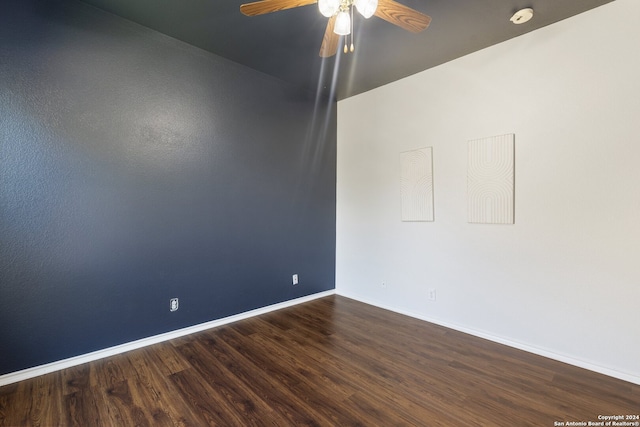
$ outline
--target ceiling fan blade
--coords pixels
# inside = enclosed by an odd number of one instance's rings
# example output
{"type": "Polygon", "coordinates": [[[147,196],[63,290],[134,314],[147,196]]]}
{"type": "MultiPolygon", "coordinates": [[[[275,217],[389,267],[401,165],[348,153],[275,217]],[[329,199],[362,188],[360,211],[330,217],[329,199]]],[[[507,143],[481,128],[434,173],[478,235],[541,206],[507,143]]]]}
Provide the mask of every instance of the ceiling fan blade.
{"type": "Polygon", "coordinates": [[[337,53],[338,45],[340,36],[334,32],[334,27],[337,14],[331,17],[330,16],[325,32],[319,54],[319,56],[325,58],[333,56],[337,53]]]}
{"type": "Polygon", "coordinates": [[[379,0],[378,6],[374,15],[380,18],[411,32],[416,33],[423,31],[428,27],[431,21],[431,17],[399,3],[393,0],[379,0]]]}
{"type": "Polygon", "coordinates": [[[264,0],[240,5],[240,10],[244,15],[251,16],[255,16],[288,9],[317,3],[317,0],[264,0]]]}

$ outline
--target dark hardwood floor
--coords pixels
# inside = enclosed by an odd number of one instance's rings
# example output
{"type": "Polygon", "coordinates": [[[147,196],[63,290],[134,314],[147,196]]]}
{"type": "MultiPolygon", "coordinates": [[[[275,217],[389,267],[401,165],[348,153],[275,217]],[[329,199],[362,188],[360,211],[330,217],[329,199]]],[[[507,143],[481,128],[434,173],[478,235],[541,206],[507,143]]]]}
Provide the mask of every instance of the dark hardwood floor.
{"type": "Polygon", "coordinates": [[[640,415],[640,386],[631,384],[337,296],[332,296],[214,329],[10,385],[0,387],[0,426],[246,426],[250,425],[379,426],[552,426],[569,421],[597,422],[599,415],[640,415]]]}

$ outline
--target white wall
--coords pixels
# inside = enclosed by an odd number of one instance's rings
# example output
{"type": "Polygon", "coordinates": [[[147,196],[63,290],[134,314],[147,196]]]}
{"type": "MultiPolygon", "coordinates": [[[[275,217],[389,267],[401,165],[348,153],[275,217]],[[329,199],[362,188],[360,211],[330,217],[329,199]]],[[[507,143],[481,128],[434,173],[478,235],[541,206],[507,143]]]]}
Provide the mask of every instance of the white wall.
{"type": "Polygon", "coordinates": [[[640,383],[640,72],[639,27],[640,0],[620,0],[391,84],[338,103],[337,293],[457,328],[618,377],[640,383]],[[508,133],[516,134],[516,225],[480,225],[467,223],[466,188],[467,140],[508,133]],[[433,145],[434,167],[435,223],[401,223],[399,152],[433,145]],[[438,290],[435,303],[426,297],[429,287],[438,290]]]}

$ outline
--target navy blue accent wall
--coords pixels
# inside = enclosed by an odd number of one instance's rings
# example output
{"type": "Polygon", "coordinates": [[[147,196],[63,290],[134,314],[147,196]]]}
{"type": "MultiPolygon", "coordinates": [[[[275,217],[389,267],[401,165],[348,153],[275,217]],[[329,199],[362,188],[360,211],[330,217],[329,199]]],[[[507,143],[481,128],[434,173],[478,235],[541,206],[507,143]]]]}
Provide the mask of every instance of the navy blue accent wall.
{"type": "Polygon", "coordinates": [[[0,14],[0,375],[335,288],[335,212],[336,122],[335,104],[296,90],[287,84],[83,4],[7,0],[0,14]],[[180,297],[179,311],[169,311],[169,299],[180,297]],[[291,274],[300,274],[300,284],[292,287],[291,274]]]}

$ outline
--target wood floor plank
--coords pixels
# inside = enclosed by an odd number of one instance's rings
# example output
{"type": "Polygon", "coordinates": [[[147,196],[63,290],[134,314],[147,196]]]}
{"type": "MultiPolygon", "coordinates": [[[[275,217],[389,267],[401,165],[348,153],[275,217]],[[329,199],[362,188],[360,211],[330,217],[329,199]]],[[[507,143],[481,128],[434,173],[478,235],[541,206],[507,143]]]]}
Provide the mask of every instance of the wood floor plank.
{"type": "MultiPolygon", "coordinates": [[[[352,342],[348,343],[342,342],[340,337],[331,337],[331,346],[323,346],[321,341],[308,340],[313,347],[317,341],[317,351],[328,349],[327,360],[333,360],[334,369],[358,387],[358,395],[362,399],[374,402],[395,416],[395,423],[409,417],[412,425],[420,425],[420,419],[432,418],[435,413],[447,420],[448,414],[448,409],[442,408],[439,402],[446,401],[449,407],[455,402],[461,402],[464,397],[457,392],[445,382],[438,384],[430,383],[428,377],[423,378],[420,382],[411,381],[396,371],[396,361],[366,347],[362,347],[352,342]],[[375,391],[375,397],[368,397],[371,390],[375,391]],[[444,397],[433,394],[446,392],[444,397]]],[[[310,334],[306,331],[296,331],[296,333],[310,334]]],[[[465,410],[461,408],[456,411],[465,410]]]]}
{"type": "Polygon", "coordinates": [[[313,386],[321,386],[323,391],[339,400],[345,400],[354,394],[355,390],[347,378],[336,374],[333,365],[337,360],[327,358],[309,346],[302,345],[291,338],[269,322],[257,318],[256,327],[257,333],[251,336],[253,342],[264,348],[273,348],[271,355],[286,364],[290,369],[295,370],[308,382],[312,382],[313,386]]]}
{"type": "Polygon", "coordinates": [[[282,426],[293,425],[322,426],[545,426],[564,421],[596,421],[599,414],[638,414],[640,410],[640,386],[374,307],[339,296],[331,296],[256,317],[10,385],[0,388],[0,427],[45,426],[282,426]]]}
{"type": "Polygon", "coordinates": [[[109,420],[103,419],[100,415],[100,410],[99,406],[102,400],[99,394],[92,388],[87,388],[64,396],[65,420],[64,425],[76,427],[91,426],[99,427],[104,426],[110,426],[109,420]]]}
{"type": "Polygon", "coordinates": [[[13,418],[17,414],[14,408],[16,405],[18,397],[17,391],[18,387],[18,383],[13,383],[0,388],[0,425],[11,425],[10,423],[14,422],[13,418]]]}
{"type": "Polygon", "coordinates": [[[284,422],[274,410],[258,395],[243,383],[230,371],[200,342],[196,342],[179,347],[180,351],[188,360],[198,374],[211,389],[211,393],[215,393],[220,409],[232,416],[235,423],[250,425],[260,425],[264,419],[271,419],[275,422],[284,422]]]}
{"type": "Polygon", "coordinates": [[[48,426],[61,425],[62,421],[61,417],[62,411],[62,392],[60,380],[60,375],[57,371],[33,379],[34,388],[31,391],[31,397],[32,405],[30,413],[30,424],[34,426],[48,426]]]}
{"type": "MultiPolygon", "coordinates": [[[[402,420],[402,416],[412,419],[412,425],[419,425],[420,416],[430,416],[439,411],[433,405],[433,399],[425,400],[420,399],[418,391],[425,388],[425,384],[407,384],[404,378],[389,379],[390,373],[395,370],[389,366],[396,363],[393,358],[380,359],[377,349],[372,352],[371,348],[363,347],[353,343],[345,346],[340,337],[328,335],[314,330],[309,322],[306,328],[299,318],[297,320],[298,328],[290,328],[288,336],[294,342],[299,341],[313,347],[321,354],[327,350],[321,365],[330,365],[353,384],[359,384],[359,397],[364,399],[372,388],[381,396],[369,400],[376,401],[378,406],[385,407],[389,414],[395,414],[394,424],[402,420]],[[402,387],[403,393],[396,389],[402,387]],[[425,407],[424,402],[430,402],[425,407]],[[374,354],[372,359],[369,353],[374,354]]],[[[450,402],[454,401],[451,395],[445,399],[450,402]]],[[[442,416],[446,416],[446,412],[440,411],[442,416]]],[[[282,313],[287,316],[293,313],[282,313]]]]}
{"type": "Polygon", "coordinates": [[[28,380],[12,384],[0,387],[0,425],[5,426],[19,426],[26,424],[28,407],[31,403],[29,398],[23,391],[28,380]]]}
{"type": "MultiPolygon", "coordinates": [[[[286,348],[273,340],[268,339],[262,328],[258,333],[252,335],[246,350],[252,355],[260,354],[258,363],[271,366],[277,365],[282,367],[283,371],[288,372],[293,379],[292,383],[283,383],[299,396],[305,396],[304,401],[299,400],[301,406],[313,408],[334,425],[355,425],[368,420],[362,415],[351,411],[349,407],[344,405],[344,401],[354,393],[354,389],[336,377],[327,375],[314,368],[314,364],[306,357],[305,353],[297,354],[291,352],[286,348]],[[258,351],[263,348],[271,348],[269,352],[258,351]]],[[[228,329],[230,334],[223,337],[225,341],[235,348],[239,345],[239,341],[233,341],[232,332],[236,329],[232,326],[228,329]]]]}
{"type": "MultiPolygon", "coordinates": [[[[478,387],[491,388],[500,387],[503,395],[512,400],[516,397],[530,407],[535,407],[540,400],[545,400],[548,406],[562,407],[557,403],[563,401],[567,392],[553,387],[542,390],[536,386],[540,380],[550,381],[554,375],[552,370],[547,368],[543,369],[536,366],[530,367],[518,360],[517,355],[526,355],[526,353],[493,343],[488,347],[494,351],[485,351],[486,341],[457,332],[446,332],[453,337],[442,336],[437,355],[444,352],[453,358],[451,362],[441,359],[435,360],[441,365],[434,364],[434,357],[421,357],[430,364],[425,365],[415,360],[414,352],[403,347],[399,353],[394,350],[402,344],[393,336],[389,336],[385,333],[375,335],[375,343],[372,338],[366,345],[370,346],[378,342],[377,351],[401,358],[408,354],[413,369],[421,375],[434,379],[440,374],[444,381],[455,380],[459,371],[466,371],[468,377],[475,380],[468,388],[471,392],[478,387]],[[446,343],[451,340],[455,343],[464,342],[468,346],[460,350],[453,346],[446,343]]],[[[369,327],[359,328],[356,323],[353,331],[349,331],[349,336],[358,335],[361,340],[367,340],[372,333],[369,327]]],[[[390,328],[401,330],[389,321],[380,325],[370,322],[379,332],[390,328]]],[[[341,318],[339,323],[343,329],[349,326],[349,320],[341,318]]],[[[413,338],[398,334],[402,341],[410,342],[413,338]]],[[[430,383],[437,390],[442,390],[445,385],[430,383]]],[[[523,409],[519,412],[526,413],[528,409],[523,409]]],[[[464,381],[464,375],[462,375],[460,381],[464,381]]],[[[559,366],[565,365],[557,362],[559,366]]]]}
{"type": "Polygon", "coordinates": [[[179,396],[185,400],[194,410],[202,421],[202,425],[213,426],[221,426],[232,425],[229,420],[233,418],[234,414],[225,414],[220,409],[218,393],[198,374],[193,370],[189,369],[172,374],[170,378],[179,392],[179,396]]]}
{"type": "Polygon", "coordinates": [[[120,354],[95,361],[91,366],[89,373],[89,383],[90,387],[101,387],[110,386],[121,382],[126,379],[122,366],[127,360],[125,356],[120,354]]]}
{"type": "Polygon", "coordinates": [[[153,420],[152,425],[163,425],[188,426],[201,424],[201,419],[192,406],[180,399],[175,398],[178,391],[164,371],[163,367],[158,365],[156,361],[163,360],[163,356],[151,357],[150,354],[162,352],[171,347],[161,346],[156,349],[144,348],[125,354],[136,374],[128,379],[128,384],[131,390],[131,406],[141,413],[147,413],[148,419],[153,420]]]}
{"type": "Polygon", "coordinates": [[[179,353],[174,346],[167,342],[163,342],[154,346],[152,351],[145,351],[146,356],[153,359],[155,365],[161,370],[163,374],[167,376],[190,368],[190,366],[179,353]]]}
{"type": "Polygon", "coordinates": [[[94,396],[99,402],[100,419],[107,425],[121,425],[150,426],[149,418],[145,412],[140,406],[135,404],[129,385],[129,380],[124,380],[119,383],[113,384],[106,388],[94,388],[94,396]]]}
{"type": "Polygon", "coordinates": [[[292,377],[288,381],[283,381],[288,375],[283,376],[281,372],[274,372],[271,367],[256,363],[243,347],[234,347],[223,338],[228,328],[224,327],[215,331],[215,336],[210,336],[202,342],[215,357],[222,362],[226,369],[231,372],[256,394],[260,396],[263,400],[291,425],[300,425],[313,426],[330,425],[329,420],[325,419],[312,408],[303,407],[297,403],[300,398],[304,399],[307,396],[297,396],[289,387],[294,384],[296,379],[292,377]]]}
{"type": "Polygon", "coordinates": [[[67,395],[90,388],[90,377],[91,363],[79,365],[64,369],[60,371],[61,377],[63,395],[67,395]]]}

